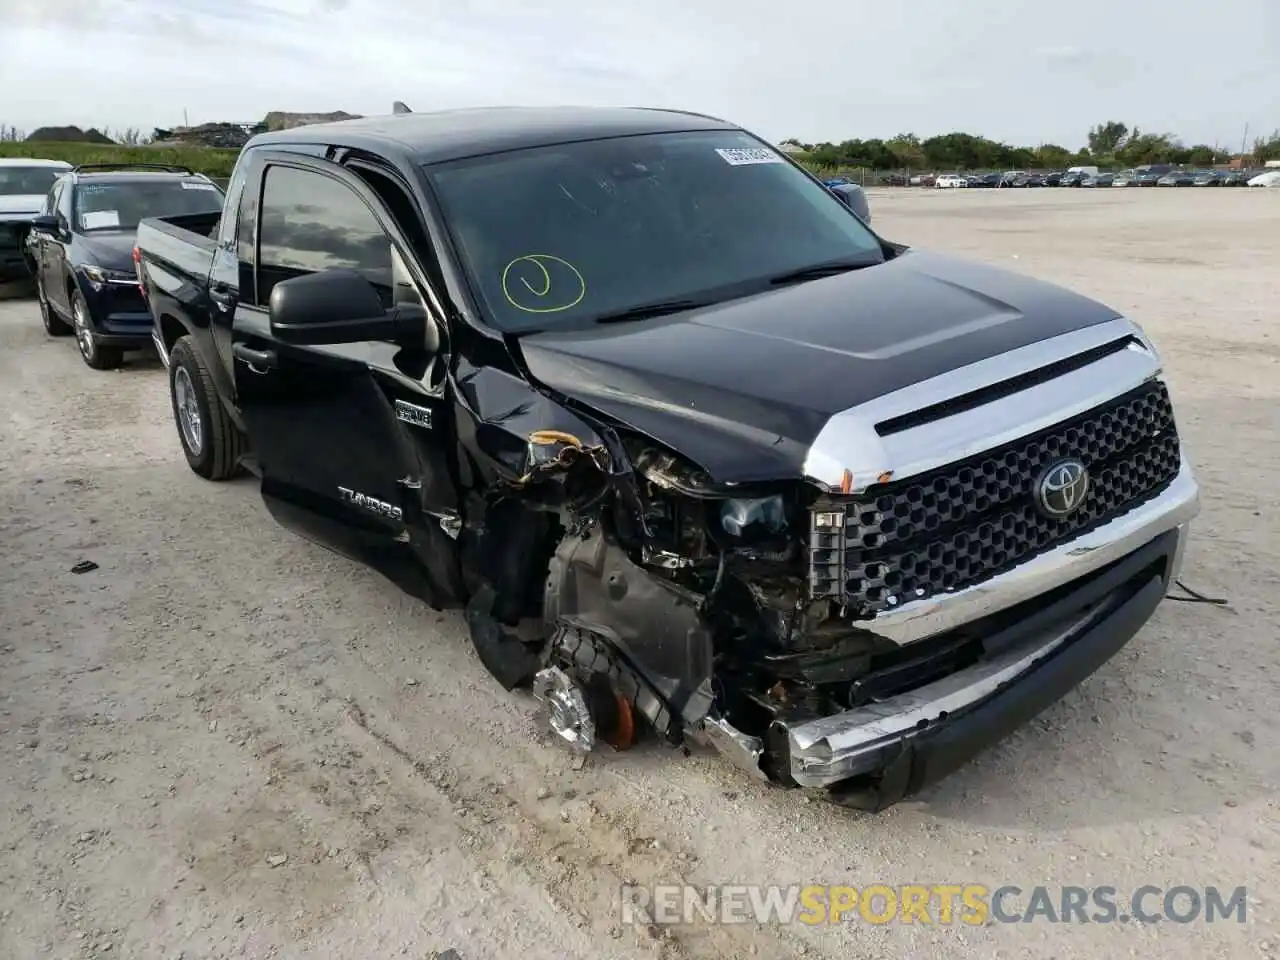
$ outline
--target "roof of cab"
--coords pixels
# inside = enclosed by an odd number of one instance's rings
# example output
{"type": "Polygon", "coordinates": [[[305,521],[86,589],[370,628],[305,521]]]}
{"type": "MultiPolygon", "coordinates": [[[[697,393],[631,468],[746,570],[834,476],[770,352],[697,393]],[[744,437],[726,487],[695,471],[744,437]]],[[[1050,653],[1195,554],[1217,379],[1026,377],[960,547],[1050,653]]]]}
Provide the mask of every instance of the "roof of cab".
{"type": "Polygon", "coordinates": [[[685,111],[657,109],[565,106],[561,107],[491,107],[389,115],[303,126],[255,136],[248,146],[296,143],[335,145],[385,153],[390,148],[424,164],[560,143],[654,133],[702,130],[733,130],[739,127],[719,119],[685,111]]]}

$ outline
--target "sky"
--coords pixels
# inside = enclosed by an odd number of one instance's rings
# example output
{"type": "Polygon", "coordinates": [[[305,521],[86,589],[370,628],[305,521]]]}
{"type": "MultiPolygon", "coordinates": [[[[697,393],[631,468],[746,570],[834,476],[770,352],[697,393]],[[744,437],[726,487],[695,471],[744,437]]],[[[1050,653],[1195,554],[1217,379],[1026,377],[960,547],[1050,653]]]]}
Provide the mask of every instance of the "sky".
{"type": "Polygon", "coordinates": [[[1022,145],[1082,146],[1090,126],[1113,118],[1148,131],[1238,149],[1248,124],[1249,140],[1280,127],[1280,0],[1215,0],[1210,4],[1125,0],[920,0],[808,5],[767,0],[337,0],[0,0],[0,123],[29,131],[44,124],[150,129],[211,121],[256,121],[269,111],[387,113],[398,99],[417,111],[495,104],[622,104],[692,109],[733,121],[774,142],[791,136],[807,142],[964,131],[1022,145]]]}

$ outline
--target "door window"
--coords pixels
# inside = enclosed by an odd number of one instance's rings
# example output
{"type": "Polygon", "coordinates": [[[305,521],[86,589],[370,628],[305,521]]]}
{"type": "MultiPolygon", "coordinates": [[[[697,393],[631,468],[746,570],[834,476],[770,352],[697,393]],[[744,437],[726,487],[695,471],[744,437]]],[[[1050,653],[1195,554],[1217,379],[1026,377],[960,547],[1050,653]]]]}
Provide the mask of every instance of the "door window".
{"type": "Polygon", "coordinates": [[[66,181],[62,181],[60,191],[56,199],[57,206],[55,212],[59,219],[60,223],[64,228],[68,228],[70,223],[73,189],[66,181]]]}
{"type": "Polygon", "coordinates": [[[241,206],[240,200],[244,190],[252,160],[253,150],[244,150],[237,161],[225,195],[224,206],[224,215],[220,221],[218,232],[218,246],[228,250],[234,249],[237,225],[239,218],[237,214],[241,206]]]}
{"type": "Polygon", "coordinates": [[[59,180],[51,187],[46,197],[41,211],[42,215],[49,215],[54,214],[57,210],[59,197],[63,188],[63,181],[59,180]]]}
{"type": "Polygon", "coordinates": [[[275,282],[331,268],[354,269],[366,277],[377,289],[386,308],[393,302],[393,261],[391,241],[363,200],[343,183],[324,174],[283,166],[272,166],[267,168],[259,214],[258,287],[256,301],[265,306],[275,282]]]}

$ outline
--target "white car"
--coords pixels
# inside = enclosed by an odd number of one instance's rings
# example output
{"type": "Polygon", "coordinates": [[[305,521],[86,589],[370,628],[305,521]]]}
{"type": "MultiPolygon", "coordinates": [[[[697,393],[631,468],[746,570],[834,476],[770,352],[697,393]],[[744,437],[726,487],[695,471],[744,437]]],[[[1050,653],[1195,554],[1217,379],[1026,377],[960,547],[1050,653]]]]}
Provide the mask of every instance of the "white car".
{"type": "Polygon", "coordinates": [[[1272,170],[1260,174],[1247,181],[1247,185],[1251,187],[1280,187],[1280,170],[1272,170]]]}
{"type": "Polygon", "coordinates": [[[31,158],[0,158],[0,282],[29,279],[34,267],[34,259],[27,242],[31,221],[41,213],[43,205],[53,185],[58,178],[72,169],[72,165],[62,161],[31,158]]]}
{"type": "Polygon", "coordinates": [[[935,182],[936,188],[963,188],[969,185],[967,178],[954,174],[945,174],[938,177],[935,182]]]}

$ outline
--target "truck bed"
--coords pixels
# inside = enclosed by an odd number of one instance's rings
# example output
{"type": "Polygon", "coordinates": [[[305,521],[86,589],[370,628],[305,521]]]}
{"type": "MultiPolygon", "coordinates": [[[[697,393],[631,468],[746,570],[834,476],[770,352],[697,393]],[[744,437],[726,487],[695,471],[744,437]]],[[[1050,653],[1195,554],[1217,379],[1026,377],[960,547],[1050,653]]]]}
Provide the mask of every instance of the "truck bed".
{"type": "Polygon", "coordinates": [[[136,244],[148,262],[189,279],[196,278],[202,281],[207,278],[216,246],[215,239],[221,213],[201,213],[147,218],[139,223],[136,244]]]}

